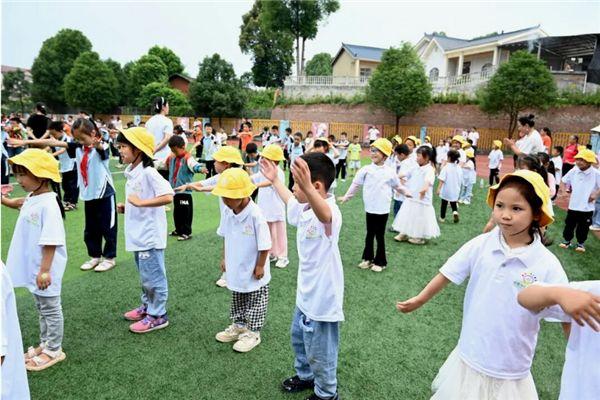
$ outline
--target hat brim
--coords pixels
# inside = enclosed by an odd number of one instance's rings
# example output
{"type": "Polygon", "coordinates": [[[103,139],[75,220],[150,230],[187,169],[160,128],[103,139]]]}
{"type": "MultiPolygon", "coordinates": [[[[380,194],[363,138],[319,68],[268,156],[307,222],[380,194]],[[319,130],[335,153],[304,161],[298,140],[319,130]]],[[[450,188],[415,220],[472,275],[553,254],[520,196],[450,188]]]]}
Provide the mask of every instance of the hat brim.
{"type": "MultiPolygon", "coordinates": [[[[494,202],[499,188],[502,181],[501,182],[489,188],[486,201],[490,208],[494,209],[494,202]]],[[[540,227],[548,226],[554,222],[554,218],[542,207],[539,223],[540,227]]],[[[547,203],[544,200],[536,190],[536,195],[542,199],[542,203],[545,204],[547,203]]],[[[526,179],[517,176],[517,178],[527,181],[529,183],[526,179]]]]}
{"type": "Polygon", "coordinates": [[[122,129],[124,130],[120,130],[120,131],[130,143],[145,154],[152,159],[154,159],[154,150],[153,148],[151,149],[143,143],[134,135],[126,129],[122,129]]]}
{"type": "Polygon", "coordinates": [[[594,157],[593,161],[591,158],[592,157],[580,156],[577,155],[573,158],[578,159],[580,159],[585,161],[591,164],[596,164],[597,162],[596,158],[594,157]]]}
{"type": "Polygon", "coordinates": [[[241,199],[245,198],[250,197],[256,188],[254,184],[242,189],[228,189],[217,186],[211,191],[211,194],[221,197],[229,198],[234,199],[241,199]]]}
{"type": "Polygon", "coordinates": [[[373,144],[370,146],[373,147],[380,151],[382,153],[386,156],[389,157],[391,153],[391,149],[389,150],[383,149],[381,146],[373,144]]]}
{"type": "Polygon", "coordinates": [[[41,165],[35,165],[34,160],[21,155],[24,153],[21,153],[8,159],[8,163],[19,165],[25,168],[38,178],[49,179],[57,183],[62,183],[62,178],[58,170],[54,173],[42,169],[40,172],[41,165]]]}

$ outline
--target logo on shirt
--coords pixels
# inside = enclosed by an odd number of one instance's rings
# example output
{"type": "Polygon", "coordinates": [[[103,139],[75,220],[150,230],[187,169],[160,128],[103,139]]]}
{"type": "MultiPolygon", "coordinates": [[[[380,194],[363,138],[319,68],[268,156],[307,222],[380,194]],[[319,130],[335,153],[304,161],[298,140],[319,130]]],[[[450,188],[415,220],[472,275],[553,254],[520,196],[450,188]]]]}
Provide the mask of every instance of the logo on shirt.
{"type": "Polygon", "coordinates": [[[29,223],[33,225],[38,226],[40,225],[40,217],[39,213],[35,212],[32,213],[25,216],[25,220],[29,223]]]}
{"type": "Polygon", "coordinates": [[[320,237],[320,234],[317,227],[314,225],[309,225],[305,230],[305,238],[308,239],[316,239],[320,237]]]}
{"type": "Polygon", "coordinates": [[[524,289],[537,281],[537,278],[533,273],[529,272],[522,272],[520,281],[515,279],[514,284],[518,289],[524,289]]]}
{"type": "Polygon", "coordinates": [[[242,229],[242,233],[243,235],[252,236],[254,235],[254,231],[253,227],[249,224],[245,224],[242,229]]]}

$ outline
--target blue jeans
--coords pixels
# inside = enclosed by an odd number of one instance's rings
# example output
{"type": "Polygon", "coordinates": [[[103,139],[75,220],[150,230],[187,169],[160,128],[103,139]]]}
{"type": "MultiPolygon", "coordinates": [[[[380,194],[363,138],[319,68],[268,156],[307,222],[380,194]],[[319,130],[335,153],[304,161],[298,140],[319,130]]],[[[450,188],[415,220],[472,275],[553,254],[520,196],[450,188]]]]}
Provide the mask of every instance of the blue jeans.
{"type": "Polygon", "coordinates": [[[142,289],[141,302],[147,306],[147,313],[152,316],[159,317],[166,314],[166,305],[168,297],[168,285],[164,260],[164,249],[152,249],[144,251],[138,251],[134,252],[134,256],[140,278],[142,289]]]}
{"type": "Polygon", "coordinates": [[[393,200],[393,213],[394,217],[395,217],[400,209],[403,202],[400,200],[393,200]]]}
{"type": "Polygon", "coordinates": [[[459,196],[459,200],[471,202],[472,194],[473,183],[466,184],[465,186],[464,182],[461,186],[461,191],[459,196]]]}
{"type": "Polygon", "coordinates": [[[600,226],[600,197],[598,197],[595,202],[595,208],[592,219],[592,225],[596,226],[600,226]]]}
{"type": "Polygon", "coordinates": [[[327,398],[335,396],[337,389],[337,379],[336,375],[339,339],[339,322],[324,322],[311,320],[296,307],[291,328],[291,340],[295,358],[294,367],[299,378],[303,380],[314,380],[315,386],[315,393],[322,398],[327,398]]]}

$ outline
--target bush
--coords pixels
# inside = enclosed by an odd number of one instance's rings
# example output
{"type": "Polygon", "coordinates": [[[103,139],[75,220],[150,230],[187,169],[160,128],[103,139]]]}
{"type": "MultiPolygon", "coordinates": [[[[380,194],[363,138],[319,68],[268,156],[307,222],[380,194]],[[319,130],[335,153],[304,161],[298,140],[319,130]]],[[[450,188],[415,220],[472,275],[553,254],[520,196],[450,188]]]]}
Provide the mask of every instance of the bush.
{"type": "Polygon", "coordinates": [[[560,93],[557,102],[560,105],[590,105],[600,107],[600,89],[594,93],[583,93],[579,91],[564,91],[560,93]]]}

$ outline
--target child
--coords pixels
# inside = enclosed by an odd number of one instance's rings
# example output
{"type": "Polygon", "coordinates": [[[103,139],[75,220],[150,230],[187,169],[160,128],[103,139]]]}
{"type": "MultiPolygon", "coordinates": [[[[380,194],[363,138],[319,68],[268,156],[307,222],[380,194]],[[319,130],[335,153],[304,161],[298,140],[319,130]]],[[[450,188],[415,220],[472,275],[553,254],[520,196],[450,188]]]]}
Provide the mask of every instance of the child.
{"type": "Polygon", "coordinates": [[[216,334],[216,340],[223,343],[235,341],[233,349],[238,352],[248,352],[261,343],[260,333],[266,317],[269,295],[269,282],[271,277],[267,258],[271,243],[268,226],[260,208],[249,198],[255,188],[246,172],[238,167],[224,171],[219,177],[217,183],[211,193],[220,197],[227,207],[221,218],[217,233],[224,238],[224,250],[221,265],[226,276],[227,286],[232,292],[230,315],[233,323],[223,331],[216,334]]]}
{"type": "Polygon", "coordinates": [[[570,196],[568,209],[563,232],[563,242],[558,245],[566,249],[570,247],[575,232],[576,232],[577,242],[575,250],[578,252],[585,252],[585,248],[584,244],[587,239],[589,229],[592,217],[594,211],[596,198],[600,195],[600,171],[591,165],[597,163],[594,152],[587,149],[579,151],[575,157],[575,162],[576,166],[569,171],[566,175],[562,177],[562,182],[570,186],[572,191],[570,196]]]}
{"type": "Polygon", "coordinates": [[[361,168],[352,182],[345,195],[338,198],[341,203],[345,203],[354,196],[359,186],[363,185],[363,199],[366,216],[366,232],[365,243],[362,255],[362,260],[357,266],[362,269],[370,269],[374,272],[381,272],[388,266],[385,251],[385,232],[393,191],[402,188],[396,171],[383,164],[392,153],[392,144],[388,139],[380,138],[371,143],[370,157],[373,163],[361,168]],[[374,254],[373,242],[375,238],[377,242],[377,250],[374,254]]]}
{"type": "Polygon", "coordinates": [[[499,183],[499,174],[501,165],[504,158],[501,149],[503,143],[499,140],[494,140],[493,142],[492,151],[488,154],[489,164],[489,168],[490,172],[489,177],[489,186],[499,183]]]}
{"type": "MultiPolygon", "coordinates": [[[[76,209],[79,195],[79,190],[77,184],[77,168],[75,159],[71,157],[65,148],[54,149],[53,156],[58,157],[59,163],[59,168],[62,179],[62,186],[64,193],[63,199],[64,203],[64,211],[70,211],[76,209]]],[[[73,139],[67,136],[63,130],[63,121],[52,121],[49,125],[48,132],[52,138],[68,143],[73,141],[73,139]]]]}
{"type": "Polygon", "coordinates": [[[496,228],[469,241],[448,259],[440,271],[417,296],[397,304],[397,309],[404,313],[412,312],[426,303],[449,283],[460,284],[468,278],[463,310],[463,322],[458,344],[441,368],[432,385],[434,393],[432,399],[537,399],[535,385],[530,372],[539,328],[538,317],[518,305],[517,296],[520,291],[535,282],[545,282],[551,284],[567,284],[567,278],[557,258],[540,242],[539,228],[549,225],[553,220],[548,211],[548,188],[537,173],[522,170],[503,176],[499,185],[489,188],[487,203],[492,208],[496,228]]]}
{"type": "MultiPolygon", "coordinates": [[[[315,152],[319,152],[325,154],[331,159],[335,167],[337,164],[337,160],[339,156],[339,152],[331,145],[331,141],[325,137],[319,137],[315,139],[315,140],[311,151],[315,152]]],[[[336,186],[337,188],[337,183],[335,179],[334,182],[330,185],[329,190],[332,195],[335,191],[336,186]]]]}
{"type": "Polygon", "coordinates": [[[563,155],[563,146],[554,146],[552,150],[552,155],[551,162],[553,163],[555,170],[555,179],[556,189],[555,194],[552,200],[554,201],[558,194],[560,183],[562,179],[563,155]]]}
{"type": "Polygon", "coordinates": [[[348,158],[347,156],[348,161],[349,173],[350,177],[354,177],[356,173],[361,167],[361,149],[362,151],[361,145],[359,141],[359,136],[353,136],[353,143],[348,146],[348,158]]]}
{"type": "Polygon", "coordinates": [[[445,222],[446,211],[449,202],[453,213],[453,219],[454,223],[459,223],[459,216],[457,204],[463,179],[462,174],[462,169],[458,166],[459,154],[456,150],[450,150],[447,154],[448,163],[443,167],[438,178],[439,182],[437,190],[437,194],[441,199],[440,222],[445,222]]]}
{"type": "Polygon", "coordinates": [[[416,159],[416,151],[418,140],[416,137],[411,135],[412,136],[408,136],[405,140],[404,143],[408,146],[410,153],[409,157],[413,159],[416,159]]]}
{"type": "MultiPolygon", "coordinates": [[[[169,182],[172,188],[175,188],[192,182],[194,173],[204,172],[208,172],[205,168],[192,157],[190,153],[186,151],[186,144],[184,140],[181,136],[175,135],[170,138],[168,143],[171,153],[165,161],[166,166],[169,173],[169,182]]],[[[175,193],[173,214],[175,230],[169,234],[172,236],[178,236],[178,241],[185,241],[191,239],[193,215],[193,200],[191,194],[191,190],[175,193]]]]}
{"type": "Polygon", "coordinates": [[[285,171],[290,161],[290,156],[289,149],[293,142],[292,130],[289,126],[280,134],[281,141],[281,145],[284,153],[283,170],[285,171]]]}
{"type": "Polygon", "coordinates": [[[521,291],[518,296],[518,301],[520,305],[537,314],[538,318],[553,318],[570,323],[565,359],[561,381],[561,386],[559,399],[566,400],[592,399],[597,397],[600,392],[600,369],[596,363],[600,358],[600,334],[598,333],[600,320],[600,281],[587,281],[583,282],[572,282],[565,286],[534,284],[521,291]],[[572,318],[576,323],[571,323],[572,318]]]}
{"type": "Polygon", "coordinates": [[[214,156],[215,152],[219,149],[220,144],[216,136],[213,132],[212,124],[208,123],[204,123],[204,134],[201,141],[199,141],[195,146],[201,146],[201,160],[205,162],[206,168],[208,171],[205,178],[209,178],[213,176],[217,173],[214,166],[215,164],[214,156]]]}
{"type": "MultiPolygon", "coordinates": [[[[410,176],[410,171],[414,168],[418,168],[419,166],[415,160],[409,157],[410,151],[407,145],[403,144],[399,144],[394,149],[398,162],[398,166],[396,172],[398,176],[410,176]]],[[[393,195],[393,207],[394,219],[399,211],[406,197],[401,191],[394,190],[393,195]]],[[[392,226],[390,230],[391,232],[395,232],[392,226]]]]}
{"type": "Polygon", "coordinates": [[[48,153],[40,149],[28,149],[9,159],[17,182],[28,194],[25,199],[7,199],[2,196],[2,204],[20,210],[7,256],[6,268],[15,286],[27,288],[33,295],[39,315],[40,331],[40,344],[37,348],[30,347],[26,356],[26,369],[30,371],[41,371],[65,359],[66,355],[62,350],[64,323],[61,301],[61,293],[62,279],[67,261],[66,240],[63,220],[64,210],[55,193],[51,190],[50,181],[61,182],[57,161],[48,153]]]}
{"type": "Polygon", "coordinates": [[[154,136],[144,128],[137,127],[124,130],[117,135],[117,143],[124,163],[129,165],[123,173],[127,181],[125,188],[126,203],[117,204],[118,211],[125,214],[125,232],[126,250],[133,252],[142,287],[141,302],[140,306],[124,314],[125,319],[133,322],[129,327],[131,332],[141,334],[164,328],[169,325],[166,306],[168,295],[168,285],[164,257],[167,235],[167,226],[165,206],[173,201],[173,190],[168,183],[153,166],[154,136]]]}
{"type": "Polygon", "coordinates": [[[239,146],[240,150],[244,153],[246,150],[246,145],[252,141],[254,136],[252,130],[252,124],[248,121],[247,121],[242,124],[242,130],[239,134],[240,142],[239,141],[239,146]]]}
{"type": "Polygon", "coordinates": [[[447,146],[444,140],[440,139],[437,147],[436,148],[436,170],[439,172],[441,168],[442,163],[447,159],[447,154],[449,150],[449,146],[447,146]]]}
{"type": "Polygon", "coordinates": [[[342,132],[340,135],[340,141],[335,142],[335,146],[339,153],[338,162],[336,166],[336,179],[341,176],[341,181],[344,182],[346,181],[346,160],[348,151],[349,143],[346,132],[342,132]]]}
{"type": "MultiPolygon", "coordinates": [[[[469,148],[465,151],[466,161],[462,166],[462,172],[463,179],[460,193],[458,202],[462,204],[469,205],[472,197],[472,190],[473,186],[476,181],[476,174],[474,161],[475,159],[474,150],[471,148],[469,148]]],[[[460,163],[460,156],[459,161],[460,163]]]]}
{"type": "Polygon", "coordinates": [[[293,175],[291,171],[291,166],[296,159],[302,155],[305,151],[305,147],[302,143],[302,135],[300,132],[296,132],[293,137],[293,141],[290,145],[288,150],[290,170],[288,178],[288,188],[291,192],[294,184],[293,175]]]}
{"type": "Polygon", "coordinates": [[[313,134],[312,131],[308,131],[307,134],[306,138],[304,141],[304,143],[306,151],[311,150],[313,146],[314,142],[313,134]]]}
{"type": "MultiPolygon", "coordinates": [[[[254,175],[258,173],[260,169],[259,162],[260,157],[258,153],[258,147],[256,143],[250,141],[246,148],[246,153],[244,159],[244,167],[247,172],[250,176],[254,175]]],[[[258,194],[258,189],[255,189],[251,196],[252,200],[255,202],[258,194]]]]}
{"type": "MultiPolygon", "coordinates": [[[[450,144],[450,148],[451,148],[459,152],[460,157],[459,158],[459,166],[462,167],[467,160],[465,150],[463,150],[463,146],[468,146],[468,144],[462,135],[456,135],[451,138],[450,144]]],[[[443,159],[442,166],[447,163],[447,159],[443,159]]]]}
{"type": "Polygon", "coordinates": [[[440,232],[432,202],[433,185],[435,180],[435,171],[431,163],[431,149],[426,146],[420,146],[416,152],[416,161],[419,167],[408,171],[399,177],[408,177],[408,192],[406,198],[394,220],[392,227],[395,231],[400,233],[393,238],[399,242],[408,241],[411,243],[420,245],[425,244],[426,240],[440,236],[440,232]]]}
{"type": "MultiPolygon", "coordinates": [[[[276,261],[275,267],[280,268],[284,268],[289,264],[287,244],[287,236],[285,214],[285,205],[270,183],[261,173],[251,176],[252,181],[258,188],[258,196],[257,203],[268,224],[272,244],[269,254],[269,261],[276,261]]],[[[265,146],[260,157],[274,162],[277,165],[284,160],[283,152],[280,146],[275,144],[265,146]]],[[[278,167],[278,177],[281,181],[285,181],[285,175],[282,169],[278,167]]]]}
{"type": "Polygon", "coordinates": [[[329,187],[334,180],[336,171],[332,161],[324,155],[315,152],[302,155],[292,166],[295,182],[293,195],[278,177],[277,167],[268,160],[261,161],[261,171],[266,178],[270,180],[282,199],[287,205],[288,222],[297,227],[297,246],[299,259],[296,304],[291,330],[291,339],[295,357],[294,366],[297,374],[281,383],[284,389],[288,394],[314,388],[314,394],[309,398],[313,400],[327,399],[338,400],[336,375],[339,341],[339,324],[344,320],[343,307],[344,280],[342,263],[338,245],[342,221],[342,215],[332,195],[328,195],[329,187]]]}

